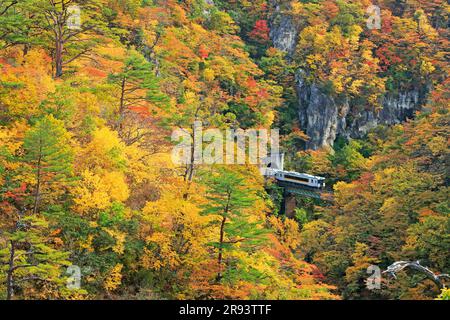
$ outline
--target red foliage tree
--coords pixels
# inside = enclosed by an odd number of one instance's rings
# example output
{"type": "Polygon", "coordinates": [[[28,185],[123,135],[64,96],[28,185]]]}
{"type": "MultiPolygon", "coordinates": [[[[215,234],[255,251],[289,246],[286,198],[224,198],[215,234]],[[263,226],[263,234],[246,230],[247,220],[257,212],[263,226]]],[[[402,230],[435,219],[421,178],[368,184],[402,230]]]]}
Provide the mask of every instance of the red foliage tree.
{"type": "Polygon", "coordinates": [[[260,43],[264,43],[268,41],[269,39],[269,35],[270,29],[268,25],[268,21],[266,20],[257,20],[252,31],[249,33],[249,37],[253,40],[260,43]]]}

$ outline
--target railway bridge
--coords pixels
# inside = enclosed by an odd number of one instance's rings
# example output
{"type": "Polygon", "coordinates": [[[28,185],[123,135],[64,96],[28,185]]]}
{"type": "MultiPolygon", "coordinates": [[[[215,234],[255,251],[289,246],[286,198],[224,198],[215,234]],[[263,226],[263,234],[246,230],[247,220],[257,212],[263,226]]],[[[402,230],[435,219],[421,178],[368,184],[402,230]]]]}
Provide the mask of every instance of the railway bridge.
{"type": "Polygon", "coordinates": [[[266,160],[264,168],[262,168],[262,172],[266,179],[273,179],[277,185],[283,189],[283,213],[288,216],[292,216],[295,214],[295,210],[297,206],[296,199],[296,194],[306,198],[310,198],[319,200],[330,203],[334,201],[333,196],[333,192],[330,190],[309,184],[304,182],[300,179],[297,181],[288,177],[288,176],[297,177],[308,176],[314,178],[321,178],[305,174],[287,171],[284,170],[284,154],[280,154],[279,156],[273,156],[266,160]]]}
{"type": "Polygon", "coordinates": [[[317,199],[325,203],[332,204],[334,200],[332,191],[324,189],[320,189],[304,186],[294,183],[283,181],[275,180],[276,184],[283,189],[283,199],[282,204],[281,213],[289,217],[295,217],[295,210],[297,207],[297,196],[299,195],[305,198],[317,199]]]}

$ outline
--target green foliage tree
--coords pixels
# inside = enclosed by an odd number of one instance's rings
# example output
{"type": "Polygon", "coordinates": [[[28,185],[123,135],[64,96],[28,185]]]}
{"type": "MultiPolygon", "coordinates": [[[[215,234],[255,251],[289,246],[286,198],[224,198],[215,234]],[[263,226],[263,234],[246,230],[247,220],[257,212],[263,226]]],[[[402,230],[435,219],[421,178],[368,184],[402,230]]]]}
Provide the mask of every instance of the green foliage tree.
{"type": "Polygon", "coordinates": [[[5,48],[13,45],[24,44],[28,44],[29,40],[27,36],[27,31],[30,25],[29,21],[26,16],[26,12],[24,9],[28,1],[10,0],[6,1],[0,1],[0,46],[5,48]]]}
{"type": "Polygon", "coordinates": [[[126,136],[125,131],[125,119],[133,112],[140,112],[144,115],[155,113],[157,107],[164,107],[168,101],[168,97],[160,91],[158,79],[156,77],[151,63],[147,62],[143,56],[136,52],[130,52],[125,61],[122,70],[117,73],[113,73],[109,75],[108,80],[118,91],[117,97],[119,101],[117,121],[116,119],[114,126],[127,144],[132,144],[140,139],[140,136],[126,136]]]}
{"type": "Polygon", "coordinates": [[[35,216],[28,216],[19,219],[15,230],[3,234],[0,239],[0,273],[6,285],[6,300],[13,299],[15,290],[19,288],[23,289],[29,284],[41,285],[48,283],[58,290],[65,284],[63,275],[62,267],[70,265],[68,258],[69,254],[55,249],[49,244],[49,233],[48,222],[42,218],[35,216]]]}
{"type": "Polygon", "coordinates": [[[38,212],[42,196],[47,194],[53,185],[58,185],[54,187],[60,189],[72,179],[73,169],[73,152],[70,146],[70,137],[62,122],[56,119],[52,116],[46,116],[37,122],[33,128],[28,131],[24,139],[24,146],[25,154],[24,161],[30,166],[35,177],[34,182],[34,189],[32,209],[34,213],[38,212]]]}
{"type": "Polygon", "coordinates": [[[47,44],[49,51],[52,55],[54,66],[54,76],[58,78],[62,77],[64,68],[72,62],[81,58],[89,58],[93,48],[96,46],[99,40],[98,35],[107,33],[106,23],[102,13],[103,0],[61,0],[57,1],[49,0],[31,0],[29,8],[29,18],[34,26],[39,32],[34,33],[36,37],[40,38],[43,43],[47,44]]]}
{"type": "Polygon", "coordinates": [[[251,194],[251,190],[245,184],[244,179],[235,173],[224,169],[219,169],[217,173],[208,180],[209,189],[207,198],[209,202],[203,207],[202,215],[209,215],[217,217],[216,223],[219,227],[218,241],[210,243],[217,251],[217,255],[218,273],[216,279],[219,283],[227,272],[227,262],[223,255],[239,246],[239,250],[254,250],[264,242],[266,230],[262,228],[259,222],[252,222],[249,215],[246,210],[253,206],[255,201],[251,194]]]}
{"type": "Polygon", "coordinates": [[[330,159],[332,163],[333,167],[338,168],[345,172],[345,176],[338,177],[343,180],[352,181],[358,178],[361,173],[364,169],[367,160],[361,153],[362,146],[360,142],[356,140],[352,140],[343,145],[335,144],[335,150],[336,150],[334,154],[330,155],[330,159]]]}
{"type": "Polygon", "coordinates": [[[53,222],[52,229],[61,230],[59,236],[70,253],[70,260],[82,269],[84,277],[83,287],[90,292],[94,292],[99,295],[108,294],[119,289],[120,283],[108,288],[109,274],[118,265],[123,266],[130,281],[137,281],[136,266],[143,251],[144,243],[137,237],[138,229],[138,220],[133,216],[127,216],[124,205],[116,202],[109,208],[99,213],[94,219],[78,215],[64,209],[59,206],[53,206],[46,215],[53,222]]]}

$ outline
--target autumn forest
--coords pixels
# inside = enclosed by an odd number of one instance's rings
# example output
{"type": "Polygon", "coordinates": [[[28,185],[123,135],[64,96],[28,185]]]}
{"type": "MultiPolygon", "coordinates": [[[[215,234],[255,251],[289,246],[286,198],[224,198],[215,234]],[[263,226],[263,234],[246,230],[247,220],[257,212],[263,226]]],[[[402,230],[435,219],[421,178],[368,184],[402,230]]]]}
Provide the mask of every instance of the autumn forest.
{"type": "MultiPolygon", "coordinates": [[[[450,6],[446,0],[184,0],[0,0],[0,300],[450,300],[450,225],[449,182],[450,159],[449,22],[450,6]],[[292,192],[275,178],[262,175],[259,166],[247,161],[241,164],[189,162],[180,164],[173,161],[174,129],[195,140],[195,123],[200,121],[205,129],[279,130],[280,151],[284,154],[284,170],[324,178],[327,185],[309,186],[309,194],[327,193],[328,199],[292,192]],[[410,263],[415,268],[399,267],[400,263],[410,263]]],[[[199,150],[188,149],[188,160],[194,159],[199,150]]]]}

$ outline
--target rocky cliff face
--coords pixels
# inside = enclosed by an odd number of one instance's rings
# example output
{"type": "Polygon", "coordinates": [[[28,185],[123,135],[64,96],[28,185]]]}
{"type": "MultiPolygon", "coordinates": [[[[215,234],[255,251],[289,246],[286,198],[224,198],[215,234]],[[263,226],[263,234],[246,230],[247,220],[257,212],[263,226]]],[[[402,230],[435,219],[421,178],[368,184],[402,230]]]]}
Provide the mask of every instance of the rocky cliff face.
{"type": "Polygon", "coordinates": [[[305,83],[300,71],[297,76],[297,82],[296,86],[299,107],[298,111],[301,127],[310,138],[306,145],[306,149],[316,149],[324,147],[331,147],[338,136],[349,138],[362,138],[369,130],[381,125],[392,125],[404,122],[407,118],[412,118],[415,112],[421,108],[423,99],[418,91],[412,91],[396,94],[387,94],[382,101],[382,109],[378,111],[370,110],[365,110],[361,111],[356,108],[351,108],[349,101],[346,99],[337,100],[321,91],[320,87],[314,84],[310,85],[305,83]]]}
{"type": "Polygon", "coordinates": [[[273,11],[272,19],[270,22],[270,37],[273,42],[275,47],[279,49],[288,53],[288,56],[292,56],[295,50],[298,37],[298,28],[294,23],[291,17],[282,13],[281,4],[277,1],[272,1],[273,11]]]}
{"type": "MultiPolygon", "coordinates": [[[[332,146],[339,135],[348,138],[359,138],[363,136],[371,129],[381,124],[391,125],[403,122],[414,115],[415,111],[420,109],[424,101],[423,94],[416,91],[411,91],[394,94],[388,94],[383,98],[381,110],[377,112],[373,111],[361,111],[355,112],[347,99],[339,101],[323,92],[317,84],[307,84],[304,80],[300,69],[296,77],[296,89],[298,97],[298,111],[300,123],[303,130],[310,138],[306,145],[306,149],[315,149],[332,146]]],[[[274,13],[271,22],[271,38],[275,47],[288,53],[289,60],[295,51],[299,30],[290,16],[283,13],[279,1],[273,0],[272,4],[274,13]]]]}
{"type": "Polygon", "coordinates": [[[279,49],[288,53],[288,56],[290,56],[294,53],[296,46],[298,38],[299,30],[294,23],[292,18],[282,12],[282,6],[280,0],[271,0],[270,3],[272,7],[272,12],[273,12],[270,23],[270,36],[273,43],[275,47],[279,49]]]}

